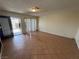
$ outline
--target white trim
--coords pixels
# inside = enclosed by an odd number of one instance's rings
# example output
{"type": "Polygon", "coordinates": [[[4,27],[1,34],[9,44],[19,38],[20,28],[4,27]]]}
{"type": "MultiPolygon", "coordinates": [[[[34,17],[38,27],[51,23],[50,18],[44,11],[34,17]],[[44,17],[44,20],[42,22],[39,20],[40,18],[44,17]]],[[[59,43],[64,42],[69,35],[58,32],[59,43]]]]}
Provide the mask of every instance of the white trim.
{"type": "Polygon", "coordinates": [[[0,38],[0,42],[2,46],[1,47],[0,59],[1,59],[2,55],[3,45],[1,40],[0,38]]]}

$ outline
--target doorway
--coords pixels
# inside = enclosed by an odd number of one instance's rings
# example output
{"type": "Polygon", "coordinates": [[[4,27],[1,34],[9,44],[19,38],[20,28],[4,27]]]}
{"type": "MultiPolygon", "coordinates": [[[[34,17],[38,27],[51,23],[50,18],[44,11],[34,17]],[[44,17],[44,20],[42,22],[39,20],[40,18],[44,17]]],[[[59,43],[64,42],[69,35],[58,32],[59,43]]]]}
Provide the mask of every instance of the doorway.
{"type": "Polygon", "coordinates": [[[11,20],[13,31],[14,35],[18,35],[22,34],[21,23],[21,19],[20,18],[12,17],[11,16],[11,20]]]}

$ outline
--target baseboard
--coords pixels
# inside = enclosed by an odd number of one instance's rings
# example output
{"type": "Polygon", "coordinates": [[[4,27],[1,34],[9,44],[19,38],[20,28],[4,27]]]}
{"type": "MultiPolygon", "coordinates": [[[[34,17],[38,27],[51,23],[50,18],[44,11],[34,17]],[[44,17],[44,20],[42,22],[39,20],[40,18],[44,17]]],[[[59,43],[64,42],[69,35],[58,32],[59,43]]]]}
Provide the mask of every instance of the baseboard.
{"type": "Polygon", "coordinates": [[[53,35],[64,38],[75,40],[74,38],[70,38],[68,37],[62,36],[55,34],[53,34],[48,32],[42,31],[38,31],[41,32],[46,33],[52,35],[53,35]]]}

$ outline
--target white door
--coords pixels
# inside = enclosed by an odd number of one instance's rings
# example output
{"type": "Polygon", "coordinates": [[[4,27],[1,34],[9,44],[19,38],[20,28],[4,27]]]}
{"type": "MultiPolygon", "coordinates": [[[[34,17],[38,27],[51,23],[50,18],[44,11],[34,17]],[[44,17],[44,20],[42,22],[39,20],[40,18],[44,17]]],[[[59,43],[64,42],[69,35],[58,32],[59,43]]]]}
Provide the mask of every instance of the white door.
{"type": "Polygon", "coordinates": [[[76,40],[76,42],[79,49],[79,29],[78,31],[75,38],[76,40]]]}

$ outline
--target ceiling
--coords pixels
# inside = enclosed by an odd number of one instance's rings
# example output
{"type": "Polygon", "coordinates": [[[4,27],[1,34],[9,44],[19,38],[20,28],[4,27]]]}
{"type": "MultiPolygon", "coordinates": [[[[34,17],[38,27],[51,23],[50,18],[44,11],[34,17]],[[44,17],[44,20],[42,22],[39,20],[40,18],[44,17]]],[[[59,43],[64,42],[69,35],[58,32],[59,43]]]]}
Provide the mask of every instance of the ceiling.
{"type": "Polygon", "coordinates": [[[30,7],[31,8],[35,6],[38,6],[40,8],[40,12],[50,11],[55,10],[68,9],[78,9],[79,7],[79,0],[0,0],[0,10],[4,10],[13,12],[22,13],[30,13],[29,9],[30,11],[30,7]]]}

